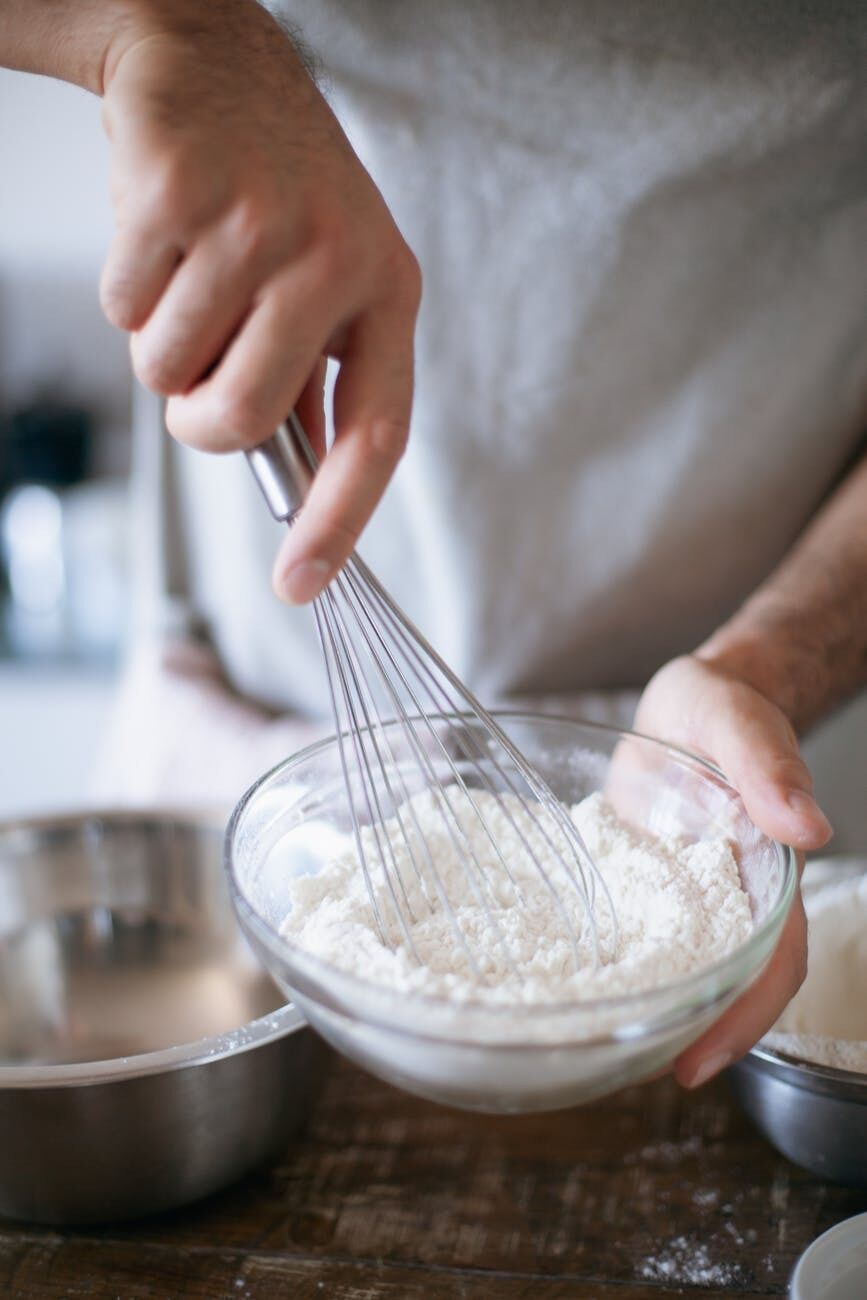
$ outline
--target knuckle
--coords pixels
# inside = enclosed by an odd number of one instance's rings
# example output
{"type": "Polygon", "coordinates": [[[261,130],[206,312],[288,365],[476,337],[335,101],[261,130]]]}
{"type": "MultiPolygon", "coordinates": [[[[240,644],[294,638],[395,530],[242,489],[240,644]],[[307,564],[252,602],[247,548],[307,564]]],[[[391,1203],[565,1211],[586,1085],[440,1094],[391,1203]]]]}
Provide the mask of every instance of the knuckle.
{"type": "Polygon", "coordinates": [[[381,418],[372,422],[365,445],[366,454],[370,462],[389,468],[397,463],[403,455],[408,444],[408,422],[391,418],[381,418]]]}
{"type": "Polygon", "coordinates": [[[421,269],[417,259],[407,245],[403,244],[399,254],[395,259],[392,269],[393,280],[398,297],[403,302],[412,310],[413,314],[417,312],[420,304],[422,291],[422,278],[421,269]]]}
{"type": "Polygon", "coordinates": [[[352,250],[348,239],[332,237],[320,246],[316,257],[317,271],[323,282],[329,285],[343,284],[352,279],[356,271],[356,265],[352,250]]]}
{"type": "Polygon", "coordinates": [[[325,283],[339,283],[356,275],[361,260],[355,235],[348,220],[339,214],[330,214],[326,220],[320,219],[315,229],[312,252],[316,275],[325,283]]]}
{"type": "Polygon", "coordinates": [[[166,158],[160,162],[151,164],[146,176],[141,180],[137,207],[141,218],[150,226],[158,226],[176,220],[184,210],[186,205],[186,190],[180,170],[173,158],[166,158]]]}
{"type": "Polygon", "coordinates": [[[774,760],[773,767],[773,777],[782,787],[796,789],[810,788],[811,784],[808,770],[802,760],[795,755],[789,756],[781,755],[774,760]]]}
{"type": "Polygon", "coordinates": [[[262,205],[250,198],[238,201],[226,221],[234,259],[243,267],[257,268],[271,257],[275,246],[275,235],[274,224],[263,210],[262,205]]]}
{"type": "Polygon", "coordinates": [[[213,403],[213,428],[223,448],[238,448],[248,446],[269,436],[276,424],[253,387],[235,390],[215,392],[213,403]]]}
{"type": "Polygon", "coordinates": [[[202,182],[200,169],[189,165],[189,161],[177,154],[169,154],[150,166],[140,183],[136,205],[138,222],[149,231],[189,232],[201,224],[206,218],[213,204],[214,194],[212,187],[202,182]]]}
{"type": "Polygon", "coordinates": [[[139,339],[133,339],[132,350],[133,368],[138,379],[146,388],[165,396],[175,395],[183,391],[185,384],[185,377],[180,358],[173,349],[153,346],[139,339]]]}
{"type": "Polygon", "coordinates": [[[189,411],[182,417],[178,404],[171,398],[165,406],[164,419],[166,427],[171,436],[179,442],[192,447],[198,447],[200,440],[200,432],[198,423],[195,419],[191,419],[189,411]]]}
{"type": "Polygon", "coordinates": [[[218,453],[225,449],[213,429],[212,425],[200,403],[190,404],[186,399],[170,398],[166,403],[164,419],[167,430],[176,441],[194,450],[218,453]]]}
{"type": "Polygon", "coordinates": [[[106,272],[101,279],[99,289],[99,300],[102,311],[111,324],[120,329],[129,330],[135,327],[138,322],[137,299],[137,286],[131,278],[106,272]]]}
{"type": "Polygon", "coordinates": [[[420,304],[422,288],[422,278],[419,263],[407,244],[400,238],[386,254],[381,271],[383,283],[388,298],[414,317],[417,313],[420,304]]]}

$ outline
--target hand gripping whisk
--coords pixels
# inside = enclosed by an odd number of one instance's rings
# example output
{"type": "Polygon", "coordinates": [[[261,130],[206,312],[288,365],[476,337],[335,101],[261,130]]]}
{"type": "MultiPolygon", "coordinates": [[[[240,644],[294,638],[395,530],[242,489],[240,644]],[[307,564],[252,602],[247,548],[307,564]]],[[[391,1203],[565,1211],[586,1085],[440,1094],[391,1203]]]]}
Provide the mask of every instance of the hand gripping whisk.
{"type": "MultiPolygon", "coordinates": [[[[506,880],[515,907],[524,900],[508,861],[517,844],[551,896],[552,923],[567,934],[577,970],[581,965],[581,944],[590,943],[594,964],[600,957],[594,909],[600,887],[614,920],[611,898],[569,813],[499,725],[423,637],[356,553],[312,605],[324,659],[352,832],[380,939],[391,948],[402,942],[418,962],[412,933],[419,896],[430,909],[442,909],[456,942],[478,978],[479,965],[437,868],[430,831],[423,833],[410,795],[426,790],[436,806],[439,835],[446,835],[461,859],[469,892],[479,905],[512,975],[521,975],[497,916],[506,880]],[[494,883],[480,861],[467,830],[468,816],[491,849],[504,879],[494,883]],[[480,809],[478,791],[493,795],[510,833],[507,846],[480,809]],[[411,864],[418,888],[408,888],[397,858],[411,864]],[[405,852],[395,853],[396,836],[405,852]]],[[[269,440],[246,454],[273,516],[290,524],[302,505],[316,470],[316,458],[294,413],[269,440]]]]}

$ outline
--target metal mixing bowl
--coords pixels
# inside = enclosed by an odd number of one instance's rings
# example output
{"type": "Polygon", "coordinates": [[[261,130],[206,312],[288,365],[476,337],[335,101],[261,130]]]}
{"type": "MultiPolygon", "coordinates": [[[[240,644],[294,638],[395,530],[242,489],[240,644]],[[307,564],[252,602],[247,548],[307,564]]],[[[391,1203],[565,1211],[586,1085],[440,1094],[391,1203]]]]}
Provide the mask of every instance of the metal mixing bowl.
{"type": "MultiPolygon", "coordinates": [[[[867,1188],[867,1075],[804,1061],[762,1042],[728,1072],[735,1095],[760,1130],[777,1149],[789,1159],[827,1180],[867,1188]]],[[[809,916],[812,898],[828,884],[835,885],[864,875],[867,865],[863,856],[830,855],[811,861],[804,872],[802,887],[809,916]]]]}
{"type": "Polygon", "coordinates": [[[211,820],[126,814],[96,814],[0,824],[0,1214],[51,1223],[82,1223],[132,1217],[180,1205],[215,1191],[279,1150],[305,1114],[310,1076],[310,1036],[301,1016],[260,969],[235,923],[221,864],[221,829],[211,820]]]}
{"type": "Polygon", "coordinates": [[[864,1075],[800,1061],[760,1045],[729,1070],[729,1079],[737,1099],[768,1140],[789,1159],[827,1180],[867,1188],[867,1079],[864,1075]]]}

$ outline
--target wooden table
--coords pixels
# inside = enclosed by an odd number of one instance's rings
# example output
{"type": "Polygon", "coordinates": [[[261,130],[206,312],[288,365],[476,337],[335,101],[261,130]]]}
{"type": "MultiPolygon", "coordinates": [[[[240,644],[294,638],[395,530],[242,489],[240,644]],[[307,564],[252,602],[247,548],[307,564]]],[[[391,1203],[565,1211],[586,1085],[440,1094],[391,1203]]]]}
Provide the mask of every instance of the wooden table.
{"type": "Polygon", "coordinates": [[[189,1300],[333,1300],[598,1300],[659,1300],[666,1296],[747,1297],[783,1295],[796,1257],[813,1238],[836,1221],[867,1209],[867,1193],[828,1186],[785,1162],[755,1133],[731,1100],[723,1082],[687,1096],[669,1080],[627,1090],[585,1109],[506,1119],[462,1114],[408,1097],[329,1056],[310,1123],[278,1165],[197,1206],[132,1225],[67,1233],[9,1224],[0,1227],[0,1294],[6,1300],[189,1300]]]}

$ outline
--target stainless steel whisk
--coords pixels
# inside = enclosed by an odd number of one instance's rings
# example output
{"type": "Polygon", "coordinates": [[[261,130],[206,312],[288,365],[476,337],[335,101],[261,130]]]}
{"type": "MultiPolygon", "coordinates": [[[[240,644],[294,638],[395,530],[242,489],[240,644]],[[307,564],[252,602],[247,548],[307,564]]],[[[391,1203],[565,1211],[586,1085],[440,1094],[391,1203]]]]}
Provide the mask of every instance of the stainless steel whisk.
{"type": "MultiPolygon", "coordinates": [[[[394,834],[402,838],[421,894],[429,908],[441,907],[456,942],[477,978],[480,968],[436,865],[436,855],[421,828],[410,796],[421,788],[431,792],[444,830],[463,865],[470,890],[514,975],[521,975],[497,916],[490,882],[458,814],[476,819],[520,906],[525,896],[507,861],[508,854],[479,808],[476,791],[492,793],[511,831],[543,883],[571,945],[576,968],[581,966],[581,943],[589,937],[594,963],[599,960],[599,942],[594,910],[599,886],[615,921],[609,893],[574,822],[539,772],[532,766],[497,722],[424,638],[356,553],[312,605],[324,659],[354,842],[381,941],[394,948],[374,884],[380,879],[404,944],[416,961],[421,961],[411,933],[416,917],[394,848],[394,834]],[[551,851],[547,867],[504,795],[516,796],[520,809],[530,817],[536,842],[551,851]],[[571,910],[552,874],[551,863],[578,900],[571,910]],[[393,738],[397,724],[401,741],[398,755],[393,738]],[[366,848],[361,827],[369,828],[366,848]]],[[[302,505],[316,470],[316,458],[294,412],[272,437],[246,455],[274,518],[290,524],[302,505]]]]}

